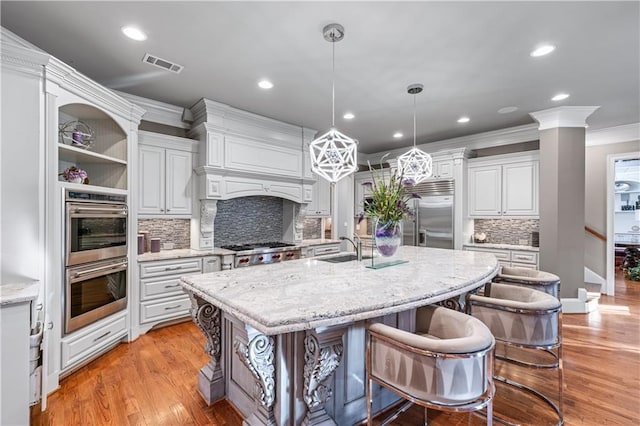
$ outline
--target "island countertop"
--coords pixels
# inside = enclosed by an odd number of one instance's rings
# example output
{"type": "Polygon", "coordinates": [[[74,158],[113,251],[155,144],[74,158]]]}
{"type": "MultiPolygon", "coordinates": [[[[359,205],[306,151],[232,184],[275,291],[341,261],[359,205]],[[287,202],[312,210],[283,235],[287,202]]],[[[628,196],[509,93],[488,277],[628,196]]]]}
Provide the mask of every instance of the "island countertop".
{"type": "Polygon", "coordinates": [[[408,310],[420,306],[441,301],[464,293],[481,286],[497,274],[500,265],[493,254],[480,252],[437,249],[405,246],[400,248],[400,256],[406,263],[381,269],[370,269],[366,260],[362,262],[329,263],[316,258],[303,259],[207,274],[182,277],[181,284],[187,292],[192,293],[224,311],[229,313],[267,336],[348,323],[408,310]]]}

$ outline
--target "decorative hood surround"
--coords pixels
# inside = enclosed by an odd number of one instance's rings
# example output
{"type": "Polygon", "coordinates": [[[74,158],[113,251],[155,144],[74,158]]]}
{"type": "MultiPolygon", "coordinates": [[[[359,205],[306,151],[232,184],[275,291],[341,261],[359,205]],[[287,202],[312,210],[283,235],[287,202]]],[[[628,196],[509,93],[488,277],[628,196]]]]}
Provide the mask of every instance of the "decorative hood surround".
{"type": "MultiPolygon", "coordinates": [[[[278,197],[283,199],[282,226],[282,239],[289,241],[301,241],[305,208],[307,204],[313,201],[313,188],[316,178],[311,171],[308,145],[315,135],[314,130],[281,122],[244,111],[211,100],[201,99],[191,109],[193,124],[188,136],[199,141],[199,152],[195,169],[197,176],[195,193],[200,201],[200,208],[194,216],[192,226],[192,248],[206,249],[218,244],[213,234],[221,231],[213,229],[217,211],[216,202],[220,200],[230,200],[235,198],[261,196],[278,197]]],[[[247,229],[248,224],[237,223],[240,228],[247,229]]]]}
{"type": "Polygon", "coordinates": [[[237,109],[211,100],[202,99],[191,108],[194,120],[189,136],[200,141],[197,167],[199,199],[228,199],[246,196],[276,196],[300,203],[308,203],[312,201],[312,186],[315,180],[310,168],[308,144],[316,133],[314,130],[288,124],[237,109]]]}

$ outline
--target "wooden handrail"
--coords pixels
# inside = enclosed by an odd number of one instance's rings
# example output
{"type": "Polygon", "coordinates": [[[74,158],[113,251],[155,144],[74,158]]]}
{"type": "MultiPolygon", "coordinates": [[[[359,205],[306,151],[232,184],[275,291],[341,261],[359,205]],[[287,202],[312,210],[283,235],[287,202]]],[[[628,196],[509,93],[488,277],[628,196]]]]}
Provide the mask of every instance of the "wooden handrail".
{"type": "Polygon", "coordinates": [[[607,240],[606,236],[587,226],[585,226],[585,231],[591,234],[599,239],[603,241],[605,241],[607,240]]]}

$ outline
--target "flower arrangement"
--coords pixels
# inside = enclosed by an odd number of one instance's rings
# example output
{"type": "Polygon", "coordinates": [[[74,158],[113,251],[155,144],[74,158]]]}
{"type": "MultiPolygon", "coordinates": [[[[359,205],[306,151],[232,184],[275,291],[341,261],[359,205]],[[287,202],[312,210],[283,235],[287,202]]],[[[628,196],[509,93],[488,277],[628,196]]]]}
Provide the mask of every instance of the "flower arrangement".
{"type": "Polygon", "coordinates": [[[66,181],[71,182],[84,183],[88,183],[88,176],[85,170],[80,169],[75,166],[71,166],[58,175],[61,175],[66,181]]]}
{"type": "Polygon", "coordinates": [[[381,223],[396,223],[409,216],[414,215],[409,205],[410,199],[421,198],[418,194],[411,192],[414,182],[410,179],[405,179],[394,170],[387,181],[384,177],[376,179],[369,163],[369,168],[372,174],[372,182],[366,182],[362,184],[371,187],[371,201],[365,205],[364,215],[378,219],[381,223]]]}

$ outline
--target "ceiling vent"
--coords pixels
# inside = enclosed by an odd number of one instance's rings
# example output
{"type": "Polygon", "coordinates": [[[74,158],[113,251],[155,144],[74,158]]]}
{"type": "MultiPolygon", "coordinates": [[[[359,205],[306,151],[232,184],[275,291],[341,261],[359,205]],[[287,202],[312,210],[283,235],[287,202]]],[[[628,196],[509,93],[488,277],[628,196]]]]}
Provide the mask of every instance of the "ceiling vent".
{"type": "Polygon", "coordinates": [[[177,74],[181,72],[185,68],[181,65],[171,62],[148,53],[146,53],[142,60],[145,63],[153,65],[160,68],[177,74]]]}

